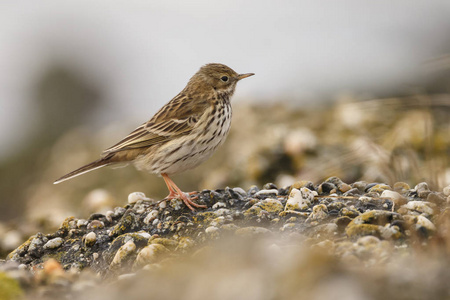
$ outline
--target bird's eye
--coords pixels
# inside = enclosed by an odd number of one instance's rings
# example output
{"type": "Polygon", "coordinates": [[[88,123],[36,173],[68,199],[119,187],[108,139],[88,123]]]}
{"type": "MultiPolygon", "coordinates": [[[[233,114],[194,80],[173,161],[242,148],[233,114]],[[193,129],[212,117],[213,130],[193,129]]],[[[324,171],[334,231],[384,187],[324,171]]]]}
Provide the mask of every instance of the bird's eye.
{"type": "Polygon", "coordinates": [[[228,81],[228,77],[226,76],[222,76],[221,79],[223,82],[227,82],[228,81]]]}

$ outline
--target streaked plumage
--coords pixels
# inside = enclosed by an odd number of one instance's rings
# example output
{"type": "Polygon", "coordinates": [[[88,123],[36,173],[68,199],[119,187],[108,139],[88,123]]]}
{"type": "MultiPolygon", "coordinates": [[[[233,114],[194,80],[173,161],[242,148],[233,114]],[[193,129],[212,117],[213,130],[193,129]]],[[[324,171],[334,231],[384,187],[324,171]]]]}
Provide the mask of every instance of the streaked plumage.
{"type": "Polygon", "coordinates": [[[55,184],[104,166],[118,163],[131,162],[140,170],[144,170],[162,175],[165,181],[170,193],[167,199],[178,198],[182,199],[190,209],[194,210],[192,206],[204,207],[193,202],[172,182],[168,176],[196,167],[210,157],[217,147],[223,143],[230,129],[232,112],[230,101],[238,81],[255,74],[238,74],[230,68],[222,64],[207,64],[201,68],[189,81],[185,88],[175,97],[165,105],[147,122],[137,128],[121,141],[103,152],[100,159],[71,172],[57,180],[55,184]]]}

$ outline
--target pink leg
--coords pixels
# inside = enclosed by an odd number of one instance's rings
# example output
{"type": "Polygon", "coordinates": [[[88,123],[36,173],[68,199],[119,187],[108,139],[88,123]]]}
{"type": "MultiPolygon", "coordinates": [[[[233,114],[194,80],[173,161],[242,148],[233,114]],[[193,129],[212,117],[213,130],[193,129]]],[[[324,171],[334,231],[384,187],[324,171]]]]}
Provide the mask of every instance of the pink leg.
{"type": "Polygon", "coordinates": [[[166,184],[169,191],[169,195],[164,199],[170,200],[176,198],[181,199],[192,211],[196,211],[195,210],[192,206],[199,208],[205,208],[208,206],[196,204],[192,201],[191,200],[189,196],[188,196],[178,188],[174,182],[169,178],[167,174],[163,173],[161,174],[166,184]]]}

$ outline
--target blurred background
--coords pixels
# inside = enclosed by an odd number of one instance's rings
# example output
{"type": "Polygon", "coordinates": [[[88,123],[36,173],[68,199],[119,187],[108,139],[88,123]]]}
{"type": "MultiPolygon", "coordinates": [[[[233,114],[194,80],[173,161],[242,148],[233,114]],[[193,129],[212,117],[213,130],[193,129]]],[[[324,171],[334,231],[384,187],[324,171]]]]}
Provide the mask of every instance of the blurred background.
{"type": "Polygon", "coordinates": [[[162,179],[127,167],[120,170],[101,169],[55,186],[52,181],[68,172],[99,157],[102,150],[112,145],[150,117],[180,91],[201,65],[211,62],[225,63],[239,73],[254,72],[255,76],[240,83],[233,101],[234,111],[232,131],[225,145],[203,166],[173,178],[184,191],[240,186],[247,190],[252,184],[271,182],[283,187],[301,179],[317,182],[331,176],[338,176],[349,183],[359,180],[393,183],[403,180],[412,186],[426,180],[434,189],[450,184],[450,2],[409,0],[393,1],[279,1],[275,4],[271,1],[96,1],[17,1],[0,4],[0,183],[0,236],[3,250],[13,249],[30,233],[52,229],[69,215],[88,217],[88,213],[105,211],[116,205],[125,205],[128,193],[140,191],[155,199],[163,199],[167,191],[162,179]]]}

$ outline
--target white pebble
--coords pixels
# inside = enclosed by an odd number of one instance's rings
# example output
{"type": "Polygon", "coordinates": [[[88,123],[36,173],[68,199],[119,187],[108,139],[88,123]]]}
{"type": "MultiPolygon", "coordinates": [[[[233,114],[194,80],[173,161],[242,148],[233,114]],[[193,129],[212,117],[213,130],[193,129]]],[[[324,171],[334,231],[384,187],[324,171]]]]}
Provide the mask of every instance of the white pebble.
{"type": "Polygon", "coordinates": [[[226,206],[227,205],[223,202],[219,202],[215,203],[212,207],[212,209],[216,210],[220,208],[225,208],[226,206]]]}
{"type": "Polygon", "coordinates": [[[154,220],[156,219],[158,215],[158,211],[157,210],[153,210],[151,211],[150,211],[144,219],[144,223],[148,225],[149,224],[154,220]]]}
{"type": "Polygon", "coordinates": [[[123,260],[133,252],[135,251],[136,247],[136,246],[132,240],[130,240],[120,247],[118,251],[116,253],[111,263],[111,266],[116,266],[121,264],[123,260]]]}
{"type": "Polygon", "coordinates": [[[425,217],[421,215],[419,215],[418,217],[417,215],[417,220],[416,224],[423,227],[432,232],[436,231],[436,227],[435,226],[430,220],[425,217]]]}
{"type": "Polygon", "coordinates": [[[134,193],[130,193],[128,197],[128,203],[131,204],[135,203],[140,200],[147,201],[151,199],[149,198],[147,198],[144,193],[140,192],[132,192],[134,193]]]}
{"type": "Polygon", "coordinates": [[[270,196],[273,195],[278,195],[278,190],[276,189],[271,189],[267,190],[261,190],[256,193],[255,194],[254,196],[256,197],[264,195],[270,196]]]}
{"type": "Polygon", "coordinates": [[[219,229],[217,227],[213,226],[210,226],[205,229],[205,233],[210,234],[216,233],[219,229]]]}
{"type": "Polygon", "coordinates": [[[94,244],[96,241],[96,236],[95,232],[89,232],[85,237],[85,241],[86,245],[90,246],[94,244]]]}
{"type": "Polygon", "coordinates": [[[429,215],[433,215],[434,213],[434,211],[432,207],[432,203],[423,201],[409,201],[408,203],[402,206],[410,210],[419,212],[420,213],[424,213],[429,215]]]}
{"type": "Polygon", "coordinates": [[[302,187],[304,188],[298,189],[293,188],[286,203],[285,210],[303,210],[309,207],[314,199],[314,194],[308,188],[302,187]]]}
{"type": "Polygon", "coordinates": [[[77,222],[77,228],[81,228],[82,227],[87,226],[88,222],[87,220],[83,219],[79,219],[77,222]]]}
{"type": "Polygon", "coordinates": [[[239,187],[235,187],[234,189],[233,187],[233,191],[243,196],[247,196],[247,194],[245,190],[239,187]]]}
{"type": "Polygon", "coordinates": [[[57,248],[62,245],[63,241],[63,239],[59,237],[52,239],[47,242],[43,247],[45,249],[52,249],[57,248]]]}
{"type": "Polygon", "coordinates": [[[443,192],[445,196],[450,196],[450,185],[447,186],[443,188],[443,192]]]}

